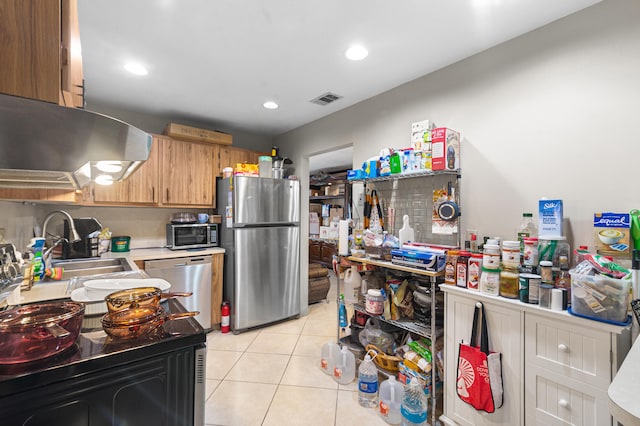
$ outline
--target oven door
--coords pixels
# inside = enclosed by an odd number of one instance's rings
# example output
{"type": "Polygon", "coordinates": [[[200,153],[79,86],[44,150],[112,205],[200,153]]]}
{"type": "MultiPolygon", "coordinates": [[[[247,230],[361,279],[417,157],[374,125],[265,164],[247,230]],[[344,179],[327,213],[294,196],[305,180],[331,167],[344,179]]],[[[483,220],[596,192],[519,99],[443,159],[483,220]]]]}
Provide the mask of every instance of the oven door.
{"type": "Polygon", "coordinates": [[[173,240],[172,249],[208,247],[209,245],[209,227],[206,225],[172,225],[173,240]]]}

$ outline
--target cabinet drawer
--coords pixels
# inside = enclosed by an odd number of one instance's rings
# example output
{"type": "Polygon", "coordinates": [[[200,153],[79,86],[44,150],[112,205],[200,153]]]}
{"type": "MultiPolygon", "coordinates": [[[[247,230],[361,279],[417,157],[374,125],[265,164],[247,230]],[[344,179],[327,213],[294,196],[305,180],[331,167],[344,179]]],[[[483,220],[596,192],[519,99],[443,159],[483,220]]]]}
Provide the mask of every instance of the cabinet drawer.
{"type": "Polygon", "coordinates": [[[598,389],[575,380],[565,378],[538,366],[528,365],[525,369],[525,380],[526,384],[525,393],[525,425],[551,426],[570,425],[593,426],[610,426],[612,421],[607,404],[607,388],[598,389]]]}
{"type": "Polygon", "coordinates": [[[525,344],[526,364],[540,366],[556,374],[575,379],[598,388],[606,390],[611,380],[611,333],[592,329],[587,327],[564,323],[533,314],[527,313],[525,317],[525,344]]]}

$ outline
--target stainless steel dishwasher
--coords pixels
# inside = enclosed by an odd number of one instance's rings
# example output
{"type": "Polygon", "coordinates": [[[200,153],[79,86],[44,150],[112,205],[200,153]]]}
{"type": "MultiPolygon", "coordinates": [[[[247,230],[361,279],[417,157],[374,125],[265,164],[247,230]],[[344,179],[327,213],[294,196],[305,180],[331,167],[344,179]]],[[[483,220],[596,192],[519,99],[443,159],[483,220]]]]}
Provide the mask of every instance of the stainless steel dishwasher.
{"type": "Polygon", "coordinates": [[[145,261],[145,271],[152,277],[166,279],[171,285],[170,291],[177,292],[193,292],[192,296],[176,299],[190,311],[200,311],[199,315],[195,317],[204,329],[211,329],[211,295],[212,273],[212,255],[175,258],[145,261]]]}

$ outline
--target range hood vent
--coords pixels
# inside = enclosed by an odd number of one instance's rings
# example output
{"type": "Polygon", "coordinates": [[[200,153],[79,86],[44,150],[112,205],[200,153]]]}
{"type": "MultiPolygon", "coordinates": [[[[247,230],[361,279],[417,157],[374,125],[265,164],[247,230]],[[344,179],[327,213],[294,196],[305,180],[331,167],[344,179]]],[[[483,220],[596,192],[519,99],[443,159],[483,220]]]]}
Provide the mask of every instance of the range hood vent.
{"type": "Polygon", "coordinates": [[[119,120],[86,110],[69,108],[46,102],[0,94],[0,187],[21,188],[80,189],[101,174],[116,182],[127,177],[149,156],[152,140],[151,135],[119,120]],[[106,173],[99,170],[102,163],[112,166],[106,173]]]}

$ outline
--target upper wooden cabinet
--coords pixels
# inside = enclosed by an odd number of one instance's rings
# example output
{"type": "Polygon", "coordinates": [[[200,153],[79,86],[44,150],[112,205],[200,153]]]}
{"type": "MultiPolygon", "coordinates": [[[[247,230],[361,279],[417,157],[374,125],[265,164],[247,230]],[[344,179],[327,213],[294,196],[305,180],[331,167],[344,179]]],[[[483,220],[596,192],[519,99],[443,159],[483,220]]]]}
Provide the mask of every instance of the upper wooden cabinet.
{"type": "Polygon", "coordinates": [[[218,145],[219,152],[217,164],[215,169],[216,173],[214,177],[218,177],[222,176],[222,170],[227,167],[231,167],[235,168],[238,163],[247,163],[258,164],[258,157],[263,154],[256,151],[240,148],[234,148],[227,146],[218,145]]]}
{"type": "Polygon", "coordinates": [[[160,204],[168,206],[180,206],[185,205],[194,206],[213,207],[215,200],[215,179],[211,172],[214,168],[216,146],[208,143],[190,142],[157,136],[157,140],[161,146],[160,156],[161,186],[160,204]]]}
{"type": "Polygon", "coordinates": [[[0,4],[0,16],[2,20],[0,27],[0,57],[3,63],[0,75],[0,92],[75,107],[83,107],[82,84],[83,77],[77,7],[77,0],[3,0],[0,4]]]}
{"type": "Polygon", "coordinates": [[[123,181],[117,182],[110,186],[104,186],[93,184],[93,195],[92,199],[95,204],[140,204],[153,205],[158,203],[159,199],[159,158],[160,144],[155,136],[148,159],[133,172],[128,178],[123,181]]]}

